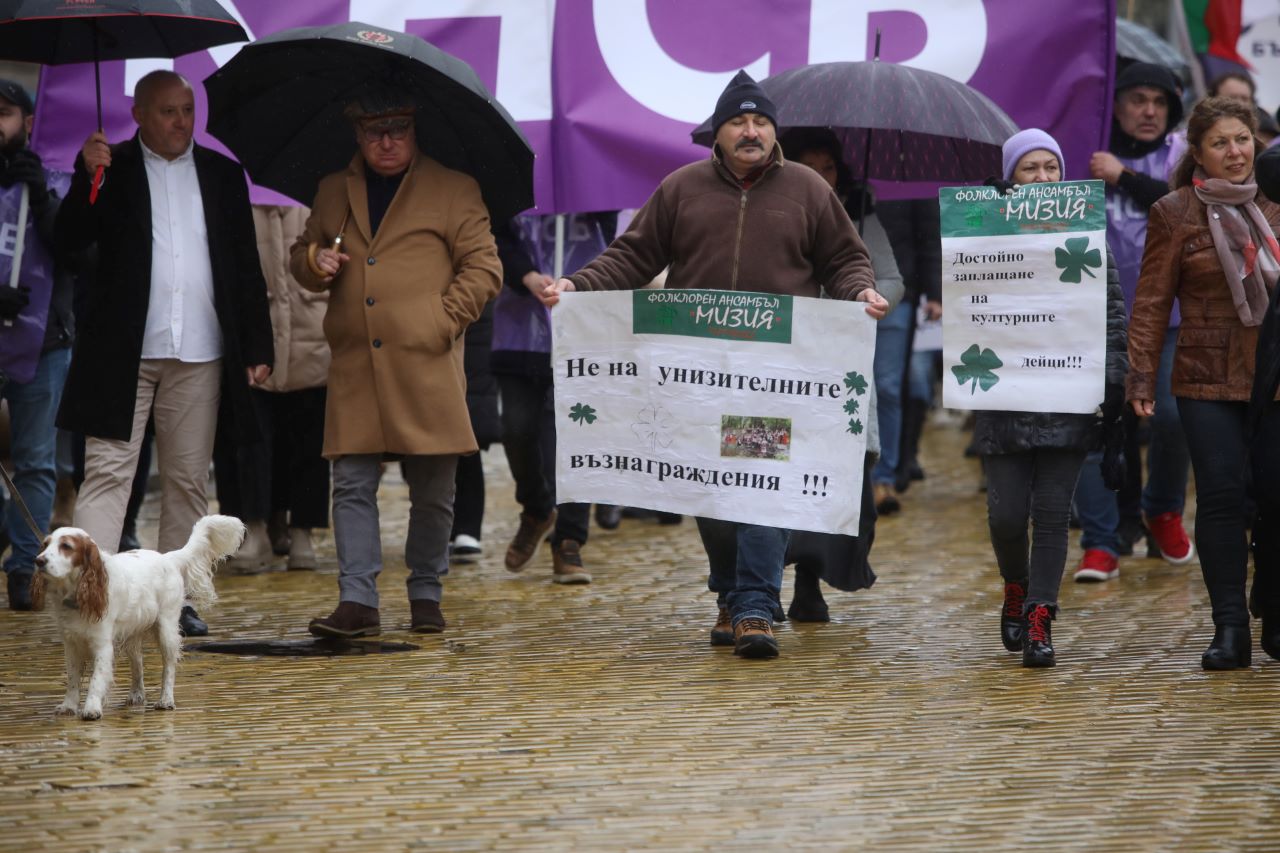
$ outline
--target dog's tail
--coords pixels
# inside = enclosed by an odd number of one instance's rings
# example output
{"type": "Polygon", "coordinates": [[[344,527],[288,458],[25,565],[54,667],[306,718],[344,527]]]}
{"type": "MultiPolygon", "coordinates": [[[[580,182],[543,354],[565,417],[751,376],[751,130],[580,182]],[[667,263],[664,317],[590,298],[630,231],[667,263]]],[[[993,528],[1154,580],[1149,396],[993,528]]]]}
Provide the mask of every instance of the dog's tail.
{"type": "Polygon", "coordinates": [[[197,522],[187,543],[177,554],[184,582],[186,597],[198,608],[204,608],[212,604],[217,598],[213,584],[213,573],[218,564],[236,552],[246,533],[245,525],[237,518],[221,515],[208,515],[197,522]]]}

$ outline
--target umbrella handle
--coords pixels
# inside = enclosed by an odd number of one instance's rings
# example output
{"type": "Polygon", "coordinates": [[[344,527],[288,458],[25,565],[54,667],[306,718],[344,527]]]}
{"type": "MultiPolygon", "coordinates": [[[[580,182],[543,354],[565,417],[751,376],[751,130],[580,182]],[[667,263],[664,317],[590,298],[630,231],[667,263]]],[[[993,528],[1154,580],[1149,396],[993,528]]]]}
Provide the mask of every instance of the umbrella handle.
{"type": "Polygon", "coordinates": [[[90,205],[95,204],[97,199],[104,174],[104,167],[100,165],[97,168],[93,179],[89,196],[89,201],[90,205]]]}

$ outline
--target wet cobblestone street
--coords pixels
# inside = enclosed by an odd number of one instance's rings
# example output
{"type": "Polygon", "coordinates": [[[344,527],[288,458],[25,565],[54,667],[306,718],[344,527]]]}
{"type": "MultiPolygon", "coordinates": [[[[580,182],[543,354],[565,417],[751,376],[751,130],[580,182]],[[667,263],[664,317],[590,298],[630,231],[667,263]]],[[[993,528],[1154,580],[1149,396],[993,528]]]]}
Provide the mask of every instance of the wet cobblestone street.
{"type": "MultiPolygon", "coordinates": [[[[1208,674],[1198,664],[1213,631],[1198,564],[1180,567],[1138,557],[1122,559],[1120,580],[1088,586],[1069,582],[1079,551],[1075,531],[1055,639],[1059,664],[1052,670],[1027,670],[998,641],[1000,582],[987,536],[976,462],[961,457],[966,436],[950,425],[928,432],[922,461],[930,477],[907,492],[902,515],[881,520],[873,560],[880,582],[857,595],[828,591],[832,624],[779,626],[780,659],[747,662],[707,643],[715,609],[695,528],[628,519],[613,533],[595,528],[583,554],[595,582],[578,588],[553,585],[547,548],[522,575],[510,575],[501,564],[517,515],[501,449],[486,455],[489,497],[482,561],[454,567],[445,585],[446,634],[409,634],[402,554],[408,499],[393,465],[383,485],[382,640],[420,645],[411,653],[342,657],[248,657],[188,652],[178,674],[175,712],[126,708],[127,663],[119,659],[106,713],[98,723],[53,716],[63,691],[62,652],[49,614],[0,613],[0,850],[204,850],[767,849],[1273,850],[1280,848],[1280,665],[1255,648],[1253,670],[1208,674]]],[[[304,640],[308,620],[331,610],[337,597],[332,541],[322,537],[320,571],[220,576],[209,640],[304,640]]],[[[148,699],[155,700],[160,663],[152,647],[147,654],[148,699]]],[[[157,506],[148,500],[142,540],[154,542],[157,506]]]]}

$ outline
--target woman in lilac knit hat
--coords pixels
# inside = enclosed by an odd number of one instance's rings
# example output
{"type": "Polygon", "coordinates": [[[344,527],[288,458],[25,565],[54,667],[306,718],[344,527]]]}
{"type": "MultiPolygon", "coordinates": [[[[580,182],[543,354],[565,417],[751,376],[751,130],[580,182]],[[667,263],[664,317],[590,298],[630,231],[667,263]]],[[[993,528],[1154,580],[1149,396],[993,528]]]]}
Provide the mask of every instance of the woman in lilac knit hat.
{"type": "MultiPolygon", "coordinates": [[[[988,521],[992,545],[1004,584],[1004,599],[1001,611],[1001,640],[1008,651],[1021,651],[1023,667],[1047,667],[1056,664],[1049,625],[1058,614],[1058,594],[1066,560],[1070,507],[1077,477],[1087,453],[1101,446],[1104,424],[1111,425],[1111,446],[1123,408],[1123,384],[1127,368],[1126,313],[1118,275],[1108,250],[1107,279],[1107,324],[1097,332],[1106,335],[1106,390],[1102,420],[1092,414],[995,411],[976,412],[973,448],[982,456],[987,478],[988,521]]],[[[1003,178],[987,181],[1007,192],[1014,186],[1065,180],[1064,160],[1058,142],[1041,129],[1027,129],[1011,137],[1003,146],[1003,178]]]]}

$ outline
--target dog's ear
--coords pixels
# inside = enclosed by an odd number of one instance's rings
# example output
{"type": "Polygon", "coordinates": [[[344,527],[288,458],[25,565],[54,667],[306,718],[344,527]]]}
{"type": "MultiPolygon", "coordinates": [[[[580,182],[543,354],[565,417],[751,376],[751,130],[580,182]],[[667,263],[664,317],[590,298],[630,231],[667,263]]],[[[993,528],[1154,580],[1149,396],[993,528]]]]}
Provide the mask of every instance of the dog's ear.
{"type": "Polygon", "coordinates": [[[43,571],[36,571],[32,577],[30,585],[30,593],[33,610],[40,611],[44,609],[46,593],[46,579],[43,571]]]}
{"type": "Polygon", "coordinates": [[[82,537],[78,543],[76,558],[80,568],[80,573],[75,592],[75,600],[81,616],[91,621],[100,621],[106,612],[108,591],[108,581],[105,567],[98,546],[89,537],[82,537]]]}

